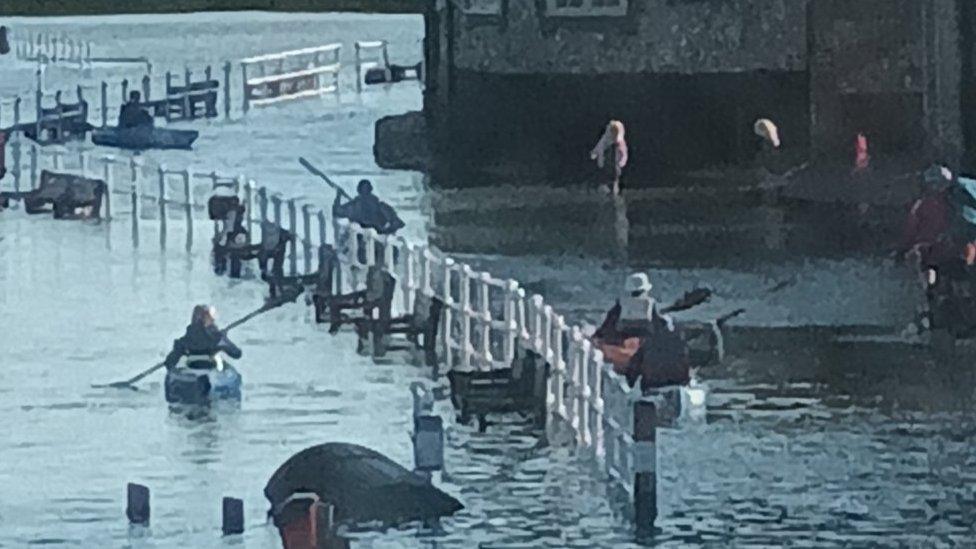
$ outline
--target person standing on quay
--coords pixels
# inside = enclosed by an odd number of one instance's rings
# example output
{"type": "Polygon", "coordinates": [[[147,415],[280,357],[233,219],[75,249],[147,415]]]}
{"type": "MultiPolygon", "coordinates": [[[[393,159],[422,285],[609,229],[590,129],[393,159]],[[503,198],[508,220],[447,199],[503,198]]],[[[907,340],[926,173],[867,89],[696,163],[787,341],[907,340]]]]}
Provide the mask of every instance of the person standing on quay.
{"type": "Polygon", "coordinates": [[[612,194],[616,195],[620,194],[620,179],[622,172],[628,161],[628,150],[625,138],[625,129],[623,123],[617,120],[610,120],[602,136],[590,153],[590,158],[596,161],[598,166],[606,175],[606,180],[603,184],[607,186],[612,194]]]}

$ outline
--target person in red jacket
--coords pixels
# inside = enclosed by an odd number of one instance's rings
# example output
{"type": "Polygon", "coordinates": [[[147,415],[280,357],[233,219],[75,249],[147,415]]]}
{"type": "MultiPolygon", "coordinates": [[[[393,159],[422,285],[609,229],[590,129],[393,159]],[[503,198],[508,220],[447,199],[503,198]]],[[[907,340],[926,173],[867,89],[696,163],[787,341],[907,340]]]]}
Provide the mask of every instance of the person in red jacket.
{"type": "Polygon", "coordinates": [[[900,249],[907,259],[923,270],[936,266],[959,255],[951,230],[953,210],[950,199],[950,190],[953,176],[949,170],[940,166],[932,166],[923,173],[924,188],[922,196],[913,203],[906,222],[900,249]]]}

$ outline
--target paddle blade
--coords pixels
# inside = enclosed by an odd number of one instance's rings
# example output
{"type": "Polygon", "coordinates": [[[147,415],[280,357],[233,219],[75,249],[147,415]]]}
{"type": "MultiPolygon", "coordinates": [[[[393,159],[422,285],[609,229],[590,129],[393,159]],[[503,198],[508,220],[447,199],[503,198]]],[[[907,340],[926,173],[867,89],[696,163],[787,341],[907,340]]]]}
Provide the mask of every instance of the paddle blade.
{"type": "Polygon", "coordinates": [[[687,292],[678,300],[673,304],[662,311],[666,313],[682,311],[689,309],[707,301],[713,294],[712,290],[708,288],[697,288],[687,292]]]}

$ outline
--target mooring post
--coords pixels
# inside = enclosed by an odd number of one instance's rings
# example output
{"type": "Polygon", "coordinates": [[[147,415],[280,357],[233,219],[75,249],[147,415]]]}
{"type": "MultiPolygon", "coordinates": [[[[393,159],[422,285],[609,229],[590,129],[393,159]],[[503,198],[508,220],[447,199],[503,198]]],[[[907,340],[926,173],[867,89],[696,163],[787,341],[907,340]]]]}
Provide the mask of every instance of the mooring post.
{"type": "Polygon", "coordinates": [[[244,531],[244,511],[243,500],[229,497],[224,497],[222,501],[222,531],[224,535],[231,535],[242,534],[244,531]]]}
{"type": "Polygon", "coordinates": [[[126,515],[130,523],[136,524],[147,525],[150,520],[150,491],[148,487],[139,484],[131,483],[127,483],[127,498],[126,515]]]}
{"type": "Polygon", "coordinates": [[[161,248],[165,249],[166,241],[167,224],[166,215],[166,171],[165,166],[161,164],[158,168],[158,208],[160,232],[160,244],[161,248]]]}
{"type": "Polygon", "coordinates": [[[291,276],[297,275],[297,255],[299,235],[297,225],[297,207],[294,199],[287,200],[289,224],[289,231],[292,237],[289,244],[289,267],[291,276]]]}
{"type": "Polygon", "coordinates": [[[411,393],[413,398],[413,409],[414,431],[412,435],[415,463],[415,472],[419,473],[428,484],[432,482],[432,473],[443,469],[444,461],[444,436],[442,419],[433,413],[434,397],[422,382],[413,382],[410,386],[411,393]]]}
{"type": "Polygon", "coordinates": [[[634,424],[633,428],[635,477],[634,482],[634,513],[636,526],[639,532],[652,531],[657,515],[657,486],[656,471],[657,467],[656,446],[656,427],[658,414],[655,402],[648,400],[638,400],[634,406],[634,424]]]}
{"type": "Polygon", "coordinates": [[[232,65],[230,61],[226,61],[223,67],[224,75],[224,107],[225,119],[230,119],[231,115],[231,99],[230,84],[232,65]]]}

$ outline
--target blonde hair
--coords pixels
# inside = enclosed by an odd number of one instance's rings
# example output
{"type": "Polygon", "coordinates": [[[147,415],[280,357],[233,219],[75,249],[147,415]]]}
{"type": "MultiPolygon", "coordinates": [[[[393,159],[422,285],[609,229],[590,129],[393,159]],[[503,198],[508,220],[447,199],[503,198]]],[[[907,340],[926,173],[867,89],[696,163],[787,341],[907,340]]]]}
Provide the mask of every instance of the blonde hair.
{"type": "Polygon", "coordinates": [[[614,138],[619,139],[623,138],[625,133],[625,128],[622,122],[618,120],[611,120],[608,125],[608,129],[610,133],[614,138]]]}

